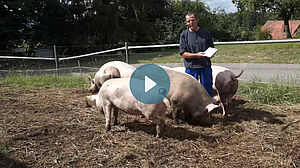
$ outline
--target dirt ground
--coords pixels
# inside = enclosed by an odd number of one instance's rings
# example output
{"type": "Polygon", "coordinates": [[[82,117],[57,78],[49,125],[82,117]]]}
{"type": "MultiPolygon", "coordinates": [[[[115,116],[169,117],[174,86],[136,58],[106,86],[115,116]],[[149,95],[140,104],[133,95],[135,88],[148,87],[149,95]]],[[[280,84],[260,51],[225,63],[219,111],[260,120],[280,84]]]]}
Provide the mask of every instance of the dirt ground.
{"type": "Polygon", "coordinates": [[[231,109],[232,115],[225,118],[218,114],[214,114],[214,123],[211,127],[193,126],[183,123],[176,126],[168,119],[165,138],[155,138],[155,125],[149,122],[143,123],[136,121],[134,117],[123,113],[119,114],[119,125],[113,127],[111,132],[105,132],[105,117],[95,109],[86,107],[83,99],[89,93],[84,89],[56,89],[28,88],[14,88],[0,86],[0,167],[224,167],[300,167],[300,124],[293,124],[283,131],[282,128],[288,123],[300,119],[300,105],[287,105],[275,106],[259,105],[239,97],[235,97],[231,109]]]}

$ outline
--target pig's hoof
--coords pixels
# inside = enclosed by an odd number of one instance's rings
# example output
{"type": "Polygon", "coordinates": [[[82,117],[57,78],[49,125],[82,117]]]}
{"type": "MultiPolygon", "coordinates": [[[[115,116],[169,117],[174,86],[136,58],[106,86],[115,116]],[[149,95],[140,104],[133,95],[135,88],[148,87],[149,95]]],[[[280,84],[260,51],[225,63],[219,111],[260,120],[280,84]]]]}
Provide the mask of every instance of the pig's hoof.
{"type": "Polygon", "coordinates": [[[106,126],[106,132],[109,132],[111,130],[111,126],[109,125],[110,126],[106,126]]]}
{"type": "Polygon", "coordinates": [[[166,135],[163,133],[158,133],[160,134],[156,134],[156,138],[162,138],[166,135]]]}

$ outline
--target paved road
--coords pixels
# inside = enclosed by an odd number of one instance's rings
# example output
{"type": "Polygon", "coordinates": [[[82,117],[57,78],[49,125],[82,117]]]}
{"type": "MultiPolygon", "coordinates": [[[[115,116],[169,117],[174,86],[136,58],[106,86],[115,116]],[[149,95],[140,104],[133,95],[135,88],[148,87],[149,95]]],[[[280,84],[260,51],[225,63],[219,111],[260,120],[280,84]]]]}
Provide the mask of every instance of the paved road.
{"type": "MultiPolygon", "coordinates": [[[[289,84],[295,84],[300,85],[300,64],[212,64],[215,65],[223,66],[232,70],[235,74],[239,74],[241,69],[245,69],[243,74],[239,79],[247,82],[255,80],[262,82],[271,82],[289,84]]],[[[163,65],[171,67],[182,66],[182,64],[170,63],[168,64],[161,64],[163,65]]],[[[135,65],[133,66],[137,66],[139,65],[135,65]]]]}
{"type": "MultiPolygon", "coordinates": [[[[232,70],[235,74],[239,74],[242,68],[244,69],[244,73],[239,79],[243,81],[249,82],[250,81],[257,80],[261,82],[272,82],[289,84],[293,84],[300,85],[300,64],[243,64],[212,64],[226,67],[232,70]]],[[[66,74],[71,73],[74,75],[88,75],[93,72],[96,72],[99,68],[82,67],[81,70],[77,67],[73,68],[60,69],[58,74],[66,74]]],[[[21,73],[25,73],[30,75],[45,74],[55,74],[55,69],[51,70],[43,71],[20,71],[21,73]]],[[[169,63],[165,64],[160,64],[169,67],[174,67],[183,66],[182,64],[178,63],[169,63]]],[[[5,77],[10,71],[0,71],[0,77],[5,77]]],[[[133,64],[133,66],[137,67],[142,64],[133,64]]]]}
{"type": "Polygon", "coordinates": [[[226,67],[230,69],[237,74],[239,73],[241,69],[245,69],[243,74],[240,78],[241,80],[248,81],[258,80],[262,82],[273,82],[277,83],[294,84],[300,85],[300,65],[298,64],[215,64],[226,67]]]}

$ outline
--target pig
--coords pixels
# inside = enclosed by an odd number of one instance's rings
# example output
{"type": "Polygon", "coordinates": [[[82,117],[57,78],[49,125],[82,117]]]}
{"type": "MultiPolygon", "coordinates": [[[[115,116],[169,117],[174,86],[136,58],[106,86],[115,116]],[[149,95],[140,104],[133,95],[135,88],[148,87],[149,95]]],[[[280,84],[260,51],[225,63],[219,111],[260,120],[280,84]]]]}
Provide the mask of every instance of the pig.
{"type": "MultiPolygon", "coordinates": [[[[170,87],[171,87],[166,100],[164,99],[165,104],[169,104],[168,107],[172,109],[172,113],[173,119],[175,124],[178,124],[179,115],[181,119],[186,121],[190,124],[201,125],[211,125],[211,115],[210,113],[219,107],[216,103],[216,101],[211,98],[203,87],[202,85],[198,85],[197,81],[193,78],[184,74],[175,71],[168,67],[160,66],[166,70],[170,78],[170,87]]],[[[95,79],[100,78],[96,73],[95,79]]],[[[132,74],[134,70],[132,67],[131,72],[132,74]]],[[[125,63],[120,63],[124,66],[125,63]]],[[[119,67],[120,73],[122,72],[119,67]]]]}
{"type": "Polygon", "coordinates": [[[180,72],[178,72],[170,68],[162,66],[167,73],[170,79],[170,89],[168,94],[166,98],[167,98],[172,109],[172,113],[174,124],[178,124],[178,119],[180,118],[185,121],[189,124],[196,125],[212,125],[212,120],[211,113],[220,107],[218,106],[216,101],[212,98],[210,96],[203,86],[198,83],[193,77],[180,72]]]}
{"type": "MultiPolygon", "coordinates": [[[[223,115],[227,115],[229,110],[229,105],[231,102],[232,98],[237,91],[238,87],[238,82],[237,78],[239,78],[242,74],[244,70],[240,70],[242,71],[237,75],[236,76],[233,72],[226,68],[221,66],[211,66],[212,70],[213,82],[213,98],[218,102],[222,109],[223,115]]],[[[185,68],[183,67],[175,67],[171,69],[187,74],[185,72],[185,68]]]]}
{"type": "Polygon", "coordinates": [[[237,75],[236,75],[231,71],[227,68],[220,66],[212,66],[213,79],[213,85],[216,90],[217,90],[220,99],[218,100],[221,104],[221,106],[223,110],[223,115],[228,115],[229,111],[229,106],[231,102],[233,97],[237,91],[238,87],[238,78],[243,74],[244,70],[242,69],[240,73],[237,75]]]}
{"type": "Polygon", "coordinates": [[[95,101],[97,107],[101,113],[104,113],[106,121],[106,129],[108,132],[111,128],[111,117],[113,113],[114,119],[114,124],[117,122],[118,111],[122,111],[129,114],[134,115],[142,115],[148,120],[152,120],[156,125],[156,137],[162,137],[165,127],[164,118],[167,107],[163,101],[159,102],[155,104],[145,104],[137,100],[131,93],[129,84],[130,82],[130,78],[118,78],[114,79],[110,79],[103,83],[97,95],[87,96],[90,101],[95,101]]]}
{"type": "Polygon", "coordinates": [[[102,84],[107,80],[115,78],[129,78],[133,72],[136,68],[124,62],[118,61],[112,61],[107,63],[106,63],[102,66],[100,68],[93,79],[90,76],[88,77],[90,82],[91,86],[89,89],[89,91],[93,94],[97,94],[102,84]]]}

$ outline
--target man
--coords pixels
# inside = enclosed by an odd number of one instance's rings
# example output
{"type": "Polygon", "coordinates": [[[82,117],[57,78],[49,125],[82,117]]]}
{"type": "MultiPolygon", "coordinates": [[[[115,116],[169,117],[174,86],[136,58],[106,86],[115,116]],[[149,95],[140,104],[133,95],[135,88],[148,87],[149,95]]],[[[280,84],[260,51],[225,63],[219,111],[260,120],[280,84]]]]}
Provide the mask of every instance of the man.
{"type": "Polygon", "coordinates": [[[184,65],[186,69],[185,72],[191,75],[198,80],[200,79],[200,81],[203,86],[212,97],[212,76],[211,61],[209,57],[204,56],[204,51],[208,48],[214,46],[210,32],[198,24],[198,19],[195,13],[187,13],[185,18],[186,20],[186,25],[189,27],[181,33],[180,38],[180,54],[183,59],[184,57],[184,65]]]}

